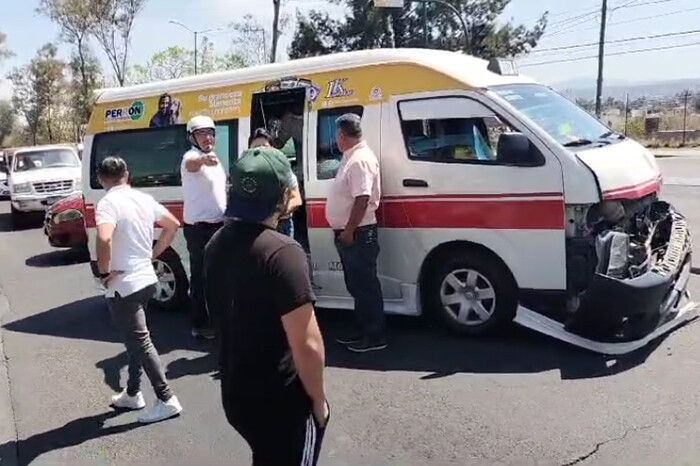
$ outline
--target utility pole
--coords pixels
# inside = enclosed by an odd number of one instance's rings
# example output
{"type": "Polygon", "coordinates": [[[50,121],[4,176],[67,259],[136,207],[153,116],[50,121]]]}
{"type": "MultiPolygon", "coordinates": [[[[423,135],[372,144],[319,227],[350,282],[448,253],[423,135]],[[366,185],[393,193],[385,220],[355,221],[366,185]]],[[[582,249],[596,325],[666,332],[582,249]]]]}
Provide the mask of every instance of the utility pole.
{"type": "Polygon", "coordinates": [[[595,112],[597,117],[600,118],[601,114],[601,104],[603,84],[603,74],[605,38],[607,19],[607,14],[608,0],[602,0],[601,23],[598,58],[598,75],[597,79],[596,102],[595,112]]]}
{"type": "Polygon", "coordinates": [[[270,63],[275,63],[276,61],[277,52],[279,37],[279,24],[280,14],[281,0],[272,0],[274,9],[273,20],[272,37],[271,54],[270,63]]]}
{"type": "Polygon", "coordinates": [[[627,136],[628,128],[629,105],[629,93],[626,94],[625,105],[625,116],[624,131],[624,135],[627,136]]]}
{"type": "Polygon", "coordinates": [[[196,30],[194,33],[194,75],[197,75],[198,71],[198,33],[196,30]]]}
{"type": "Polygon", "coordinates": [[[686,143],[686,139],[687,119],[687,109],[689,96],[689,92],[687,89],[684,94],[684,104],[683,123],[683,127],[682,142],[681,146],[684,147],[686,143]]]}

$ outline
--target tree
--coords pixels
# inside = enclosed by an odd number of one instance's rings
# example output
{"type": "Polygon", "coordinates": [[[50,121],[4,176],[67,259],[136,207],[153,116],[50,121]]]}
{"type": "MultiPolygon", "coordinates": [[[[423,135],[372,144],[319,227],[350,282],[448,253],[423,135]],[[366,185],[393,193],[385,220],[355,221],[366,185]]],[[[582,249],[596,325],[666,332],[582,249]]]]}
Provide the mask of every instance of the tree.
{"type": "Polygon", "coordinates": [[[11,134],[15,124],[16,118],[16,112],[11,102],[7,101],[0,101],[0,147],[4,146],[3,145],[3,140],[11,134]]]}
{"type": "Polygon", "coordinates": [[[103,86],[101,67],[98,59],[90,50],[86,50],[82,58],[74,55],[68,66],[71,74],[70,90],[67,105],[71,110],[72,114],[71,117],[74,127],[72,132],[76,141],[79,141],[84,135],[81,129],[88,123],[93,107],[95,90],[103,86]]]}
{"type": "Polygon", "coordinates": [[[73,85],[71,87],[73,98],[75,115],[82,124],[87,122],[91,111],[92,95],[100,81],[101,69],[98,61],[90,49],[88,41],[90,37],[96,30],[97,22],[92,12],[93,3],[88,0],[41,0],[38,12],[47,16],[61,28],[61,38],[64,42],[72,44],[76,47],[76,53],[70,64],[73,85]]]}
{"type": "Polygon", "coordinates": [[[8,76],[13,85],[13,92],[12,101],[15,111],[25,119],[27,124],[26,127],[30,135],[30,141],[33,145],[37,145],[37,137],[42,114],[41,108],[37,101],[34,91],[30,74],[30,65],[19,68],[15,68],[8,76]]]}
{"type": "Polygon", "coordinates": [[[193,52],[177,45],[156,53],[149,59],[145,65],[135,65],[130,70],[128,82],[132,84],[136,84],[157,81],[172,79],[188,76],[193,74],[193,52]]]}
{"type": "Polygon", "coordinates": [[[107,57],[115,74],[116,81],[121,87],[125,84],[128,67],[128,61],[131,43],[131,34],[135,18],[144,8],[146,0],[91,0],[90,5],[91,17],[95,24],[92,34],[100,45],[107,57]]]}
{"type": "Polygon", "coordinates": [[[14,55],[10,50],[6,48],[5,43],[7,39],[7,37],[4,33],[0,32],[0,62],[5,59],[10,57],[14,55]]]}
{"type": "Polygon", "coordinates": [[[290,58],[299,58],[327,53],[383,47],[428,47],[449,50],[465,50],[472,55],[484,58],[519,56],[530,51],[537,43],[545,31],[548,13],[543,14],[532,29],[498,20],[500,16],[511,0],[446,0],[456,8],[467,22],[469,31],[466,40],[461,22],[452,10],[443,5],[430,3],[413,10],[409,2],[403,9],[378,9],[365,0],[337,0],[347,8],[345,19],[333,22],[325,13],[313,11],[306,17],[298,13],[297,29],[289,49],[290,58]],[[424,7],[428,17],[427,45],[424,37],[425,25],[422,14],[424,7]]]}
{"type": "Polygon", "coordinates": [[[9,77],[13,84],[13,104],[18,113],[22,114],[27,122],[33,144],[37,144],[39,133],[43,129],[48,142],[56,142],[64,137],[60,128],[63,124],[65,96],[65,74],[66,64],[57,58],[58,51],[55,44],[49,43],[41,47],[28,66],[13,70],[9,77]]]}
{"type": "MultiPolygon", "coordinates": [[[[229,24],[229,28],[234,30],[234,36],[232,42],[232,47],[248,66],[259,65],[268,63],[271,56],[272,44],[272,36],[271,32],[260,24],[254,16],[246,14],[241,21],[229,24]]],[[[282,15],[279,20],[279,34],[282,34],[289,24],[289,15],[282,15]]]]}

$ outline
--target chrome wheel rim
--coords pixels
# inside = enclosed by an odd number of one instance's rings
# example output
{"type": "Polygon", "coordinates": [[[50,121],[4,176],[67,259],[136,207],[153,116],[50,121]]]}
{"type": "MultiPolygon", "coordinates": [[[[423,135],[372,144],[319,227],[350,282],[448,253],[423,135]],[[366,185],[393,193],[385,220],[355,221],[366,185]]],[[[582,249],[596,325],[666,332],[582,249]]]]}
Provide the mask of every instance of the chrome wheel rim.
{"type": "Polygon", "coordinates": [[[496,308],[496,296],[494,287],[486,277],[474,269],[459,269],[451,272],[443,280],[440,289],[440,298],[444,309],[451,318],[460,325],[473,326],[482,325],[492,318],[496,308]]]}
{"type": "Polygon", "coordinates": [[[158,279],[153,298],[159,302],[167,302],[175,296],[177,284],[174,272],[168,264],[161,260],[157,259],[153,261],[154,270],[158,279]]]}

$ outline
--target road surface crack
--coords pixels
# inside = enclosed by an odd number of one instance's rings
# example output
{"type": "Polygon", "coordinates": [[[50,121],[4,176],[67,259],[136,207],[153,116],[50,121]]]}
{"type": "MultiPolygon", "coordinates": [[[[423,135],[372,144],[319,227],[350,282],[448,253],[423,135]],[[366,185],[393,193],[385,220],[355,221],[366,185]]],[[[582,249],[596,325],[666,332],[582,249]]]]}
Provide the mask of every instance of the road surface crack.
{"type": "Polygon", "coordinates": [[[624,440],[632,433],[633,433],[651,428],[655,426],[654,424],[645,426],[632,428],[626,430],[623,435],[603,441],[597,443],[593,449],[587,453],[576,458],[568,462],[562,464],[561,466],[574,466],[583,462],[589,459],[599,452],[602,447],[610,443],[624,440]]]}

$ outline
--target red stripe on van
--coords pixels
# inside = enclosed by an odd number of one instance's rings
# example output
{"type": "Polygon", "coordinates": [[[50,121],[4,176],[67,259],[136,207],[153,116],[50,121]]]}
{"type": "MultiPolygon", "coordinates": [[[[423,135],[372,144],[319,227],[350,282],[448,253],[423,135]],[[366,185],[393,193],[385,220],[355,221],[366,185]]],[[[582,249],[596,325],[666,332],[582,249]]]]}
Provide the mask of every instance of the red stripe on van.
{"type": "MultiPolygon", "coordinates": [[[[384,228],[489,229],[540,230],[558,230],[564,228],[564,200],[509,200],[493,198],[486,200],[474,200],[473,197],[485,198],[485,196],[469,196],[461,200],[444,200],[425,198],[413,200],[406,200],[402,198],[393,199],[381,203],[377,215],[379,226],[384,228]]],[[[309,224],[311,228],[330,228],[325,215],[325,201],[318,200],[307,204],[308,210],[309,224]]],[[[508,195],[500,195],[501,198],[516,197],[508,195]]],[[[541,197],[539,193],[527,197],[541,197]]]]}
{"type": "MultiPolygon", "coordinates": [[[[161,203],[183,224],[184,206],[182,201],[169,201],[161,203]]],[[[96,228],[95,209],[95,205],[91,204],[85,204],[85,214],[86,228],[96,228]]]]}
{"type": "MultiPolygon", "coordinates": [[[[377,216],[379,225],[384,228],[434,228],[544,230],[558,230],[564,228],[564,203],[561,193],[517,193],[519,194],[452,195],[385,197],[380,205],[377,216]],[[557,197],[560,199],[537,199],[557,197]]],[[[310,228],[331,228],[325,219],[325,199],[309,199],[307,203],[308,220],[310,228]]],[[[162,203],[182,222],[183,203],[174,201],[162,203]]],[[[95,228],[95,218],[94,205],[86,205],[86,224],[88,228],[95,228]]]]}
{"type": "Polygon", "coordinates": [[[609,190],[603,192],[603,199],[606,200],[631,199],[637,199],[660,191],[662,179],[661,177],[657,177],[657,178],[638,184],[615,189],[609,190]]]}

